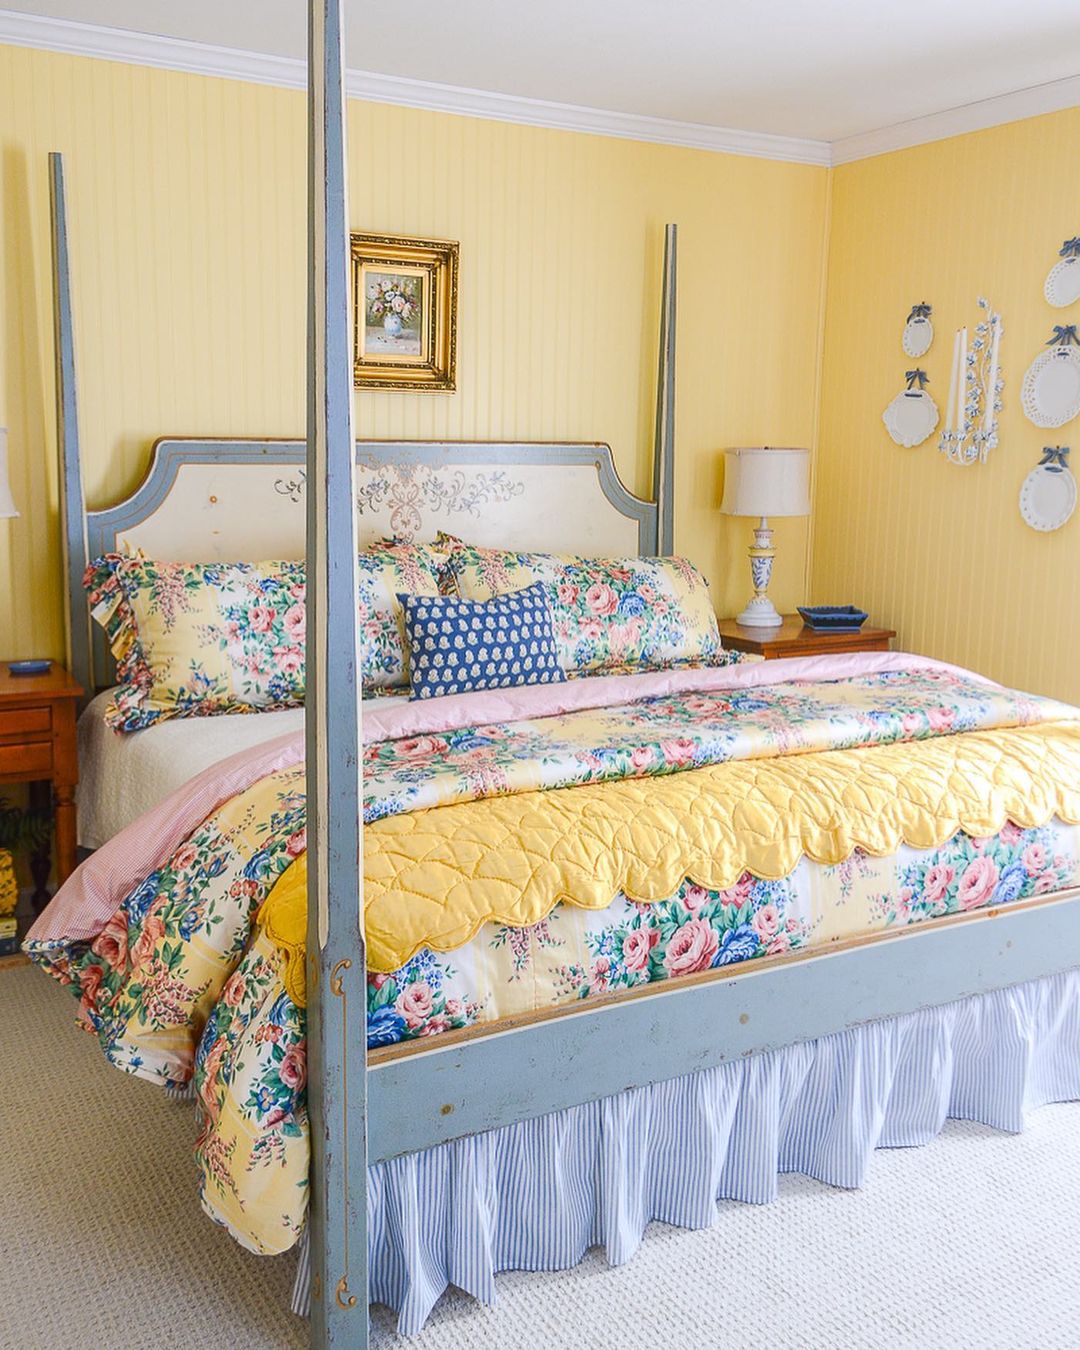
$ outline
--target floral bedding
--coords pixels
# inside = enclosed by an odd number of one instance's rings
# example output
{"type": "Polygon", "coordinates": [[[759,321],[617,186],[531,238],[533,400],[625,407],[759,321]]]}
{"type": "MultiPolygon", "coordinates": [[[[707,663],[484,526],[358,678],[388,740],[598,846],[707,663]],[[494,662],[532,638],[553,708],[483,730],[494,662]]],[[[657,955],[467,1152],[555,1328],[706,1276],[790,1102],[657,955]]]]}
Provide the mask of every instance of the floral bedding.
{"type": "MultiPolygon", "coordinates": [[[[291,1246],[305,1219],[307,1167],[304,1010],[287,989],[283,954],[255,921],[274,884],[305,852],[304,769],[299,759],[245,784],[207,814],[84,938],[68,939],[43,916],[27,944],[30,955],[79,996],[81,1017],[114,1065],[157,1082],[195,1082],[204,1123],[197,1150],[204,1208],[253,1251],[276,1252],[291,1246]]],[[[873,931],[1036,897],[1080,882],[1080,810],[1021,828],[1007,821],[986,837],[956,831],[931,850],[902,847],[894,856],[875,858],[857,850],[831,867],[803,860],[783,878],[767,880],[745,873],[724,890],[710,890],[687,878],[669,896],[646,905],[619,891],[602,910],[559,905],[527,929],[488,923],[465,945],[443,954],[424,948],[399,968],[368,973],[368,1043],[377,1047],[493,1020],[524,1009],[551,1006],[873,931]]],[[[1003,690],[946,668],[884,660],[844,679],[802,678],[767,686],[765,673],[703,672],[700,687],[500,724],[458,725],[432,710],[432,734],[385,738],[365,746],[365,818],[370,824],[485,797],[684,772],[725,761],[813,753],[1076,719],[1075,710],[1003,690]]]]}
{"type": "Polygon", "coordinates": [[[170,717],[274,709],[302,704],[304,695],[305,583],[303,563],[289,562],[191,564],[155,561],[139,556],[111,554],[92,562],[84,578],[93,618],[103,627],[116,660],[120,684],[105,714],[107,724],[120,732],[140,729],[170,717]]]}
{"type": "MultiPolygon", "coordinates": [[[[303,704],[305,687],[306,580],[303,562],[223,563],[164,562],[133,555],[109,554],[90,564],[85,579],[92,615],[104,629],[117,664],[120,686],[106,712],[106,722],[117,731],[140,730],[171,717],[259,711],[303,704]]],[[[357,614],[364,686],[380,691],[408,684],[399,592],[432,596],[439,594],[437,557],[421,546],[386,542],[359,554],[357,614]]]]}
{"type": "Polygon", "coordinates": [[[475,547],[443,533],[437,543],[449,550],[448,574],[462,599],[485,600],[540,582],[544,585],[551,606],[562,665],[570,673],[716,660],[722,648],[707,581],[692,563],[680,557],[600,559],[475,547]]]}

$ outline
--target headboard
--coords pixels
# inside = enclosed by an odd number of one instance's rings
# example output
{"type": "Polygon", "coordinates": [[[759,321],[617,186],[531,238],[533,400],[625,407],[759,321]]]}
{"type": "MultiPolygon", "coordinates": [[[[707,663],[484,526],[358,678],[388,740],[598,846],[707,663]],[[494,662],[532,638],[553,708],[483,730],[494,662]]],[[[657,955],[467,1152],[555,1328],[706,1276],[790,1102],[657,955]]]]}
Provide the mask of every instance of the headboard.
{"type": "MultiPolygon", "coordinates": [[[[652,503],[635,497],[619,480],[609,446],[597,443],[422,442],[356,441],[356,504],[360,546],[386,535],[429,540],[441,529],[461,533],[477,544],[600,555],[669,554],[673,550],[675,347],[677,226],[665,227],[652,503]]],[[[155,442],[148,476],[130,498],[107,509],[86,513],[82,486],[71,287],[62,156],[49,154],[56,380],[57,446],[60,463],[68,666],[87,692],[112,680],[113,664],[102,633],[92,627],[81,579],[88,560],[115,549],[142,549],[149,555],[173,561],[250,560],[305,557],[305,441],[296,440],[168,438],[155,442]]]]}
{"type": "MultiPolygon", "coordinates": [[[[658,506],[634,496],[619,479],[610,448],[605,444],[357,441],[356,448],[356,511],[360,546],[388,536],[429,541],[442,529],[481,545],[614,556],[658,552],[658,506]]],[[[150,557],[174,561],[229,561],[303,557],[305,549],[305,442],[286,440],[167,438],[156,441],[147,478],[129,498],[107,509],[85,513],[85,541],[89,559],[106,552],[143,550],[150,557]]],[[[90,690],[111,681],[113,666],[101,632],[95,628],[90,641],[90,670],[73,672],[90,690]]],[[[68,605],[72,633],[84,631],[89,617],[82,587],[69,586],[68,605]]],[[[82,548],[81,537],[68,540],[69,551],[82,548]]]]}

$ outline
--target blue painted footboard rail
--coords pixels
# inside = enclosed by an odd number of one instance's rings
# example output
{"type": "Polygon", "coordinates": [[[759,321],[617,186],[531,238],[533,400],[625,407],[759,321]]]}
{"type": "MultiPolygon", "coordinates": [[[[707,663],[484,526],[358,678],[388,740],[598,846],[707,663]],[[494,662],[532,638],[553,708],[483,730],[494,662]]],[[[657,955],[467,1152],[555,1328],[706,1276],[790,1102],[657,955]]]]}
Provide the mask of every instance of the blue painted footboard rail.
{"type": "Polygon", "coordinates": [[[705,1068],[741,1057],[832,1034],[858,1024],[904,1014],[1080,967],[1080,889],[1024,909],[992,911],[818,955],[742,967],[732,976],[714,972],[691,983],[631,997],[487,1034],[406,1054],[375,1051],[369,1071],[369,1161],[374,1162],[705,1068]]]}

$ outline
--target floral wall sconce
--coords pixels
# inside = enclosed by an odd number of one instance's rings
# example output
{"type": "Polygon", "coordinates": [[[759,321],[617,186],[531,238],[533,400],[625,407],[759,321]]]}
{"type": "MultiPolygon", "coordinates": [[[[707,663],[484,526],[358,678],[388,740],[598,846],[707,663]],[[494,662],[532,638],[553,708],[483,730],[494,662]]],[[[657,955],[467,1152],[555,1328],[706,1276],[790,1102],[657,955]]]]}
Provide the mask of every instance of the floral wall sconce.
{"type": "Polygon", "coordinates": [[[973,339],[969,347],[967,326],[957,331],[955,338],[945,425],[939,440],[939,448],[951,461],[960,465],[969,465],[986,461],[988,454],[998,443],[998,414],[1002,407],[1000,395],[1004,385],[1000,365],[1000,344],[1003,328],[1001,315],[993,309],[986,297],[979,297],[978,305],[987,316],[975,326],[973,339]]]}

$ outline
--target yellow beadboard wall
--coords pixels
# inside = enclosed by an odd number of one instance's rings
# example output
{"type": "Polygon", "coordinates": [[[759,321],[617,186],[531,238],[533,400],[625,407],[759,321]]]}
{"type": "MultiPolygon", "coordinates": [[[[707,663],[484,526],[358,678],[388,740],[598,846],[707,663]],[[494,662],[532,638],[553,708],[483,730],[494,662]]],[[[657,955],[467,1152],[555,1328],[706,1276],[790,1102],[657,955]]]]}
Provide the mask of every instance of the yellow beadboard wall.
{"type": "MultiPolygon", "coordinates": [[[[366,392],[358,397],[358,434],[371,436],[607,440],[631,489],[649,495],[662,235],[667,220],[680,223],[677,544],[713,578],[720,613],[736,612],[748,595],[749,523],[721,518],[721,446],[750,443],[811,444],[815,430],[828,192],[827,170],[356,102],[350,106],[351,214],[354,227],[460,239],[459,388],[454,396],[366,392]]],[[[0,656],[62,655],[61,585],[54,441],[47,151],[63,150],[67,177],[86,493],[90,506],[106,506],[134,489],[146,469],[150,443],[161,434],[300,435],[304,424],[306,101],[297,92],[0,46],[0,424],[10,427],[13,489],[23,517],[0,525],[0,656]]],[[[782,521],[774,596],[783,608],[801,602],[806,583],[807,527],[782,521]]]]}
{"type": "Polygon", "coordinates": [[[839,167],[833,173],[824,359],[812,557],[812,591],[816,602],[857,600],[880,622],[898,629],[900,646],[975,667],[1003,682],[1080,702],[1080,513],[1053,535],[1035,533],[1017,511],[1020,486],[1045,444],[1073,444],[1073,470],[1080,474],[1080,438],[1076,425],[1040,431],[1022,415],[1019,392],[1024,373],[1057,324],[1080,322],[1080,305],[1053,310],[1043,297],[1044,280],[1063,240],[1080,232],[1080,109],[1073,109],[839,167]],[[880,420],[883,409],[904,384],[904,371],[921,364],[944,420],[955,328],[978,322],[977,296],[986,295],[1004,316],[1001,358],[1005,378],[1000,443],[984,466],[953,466],[936,448],[936,436],[914,449],[895,446],[880,420]],[[917,364],[901,352],[901,332],[911,305],[922,300],[932,302],[936,341],[917,364]]]}

